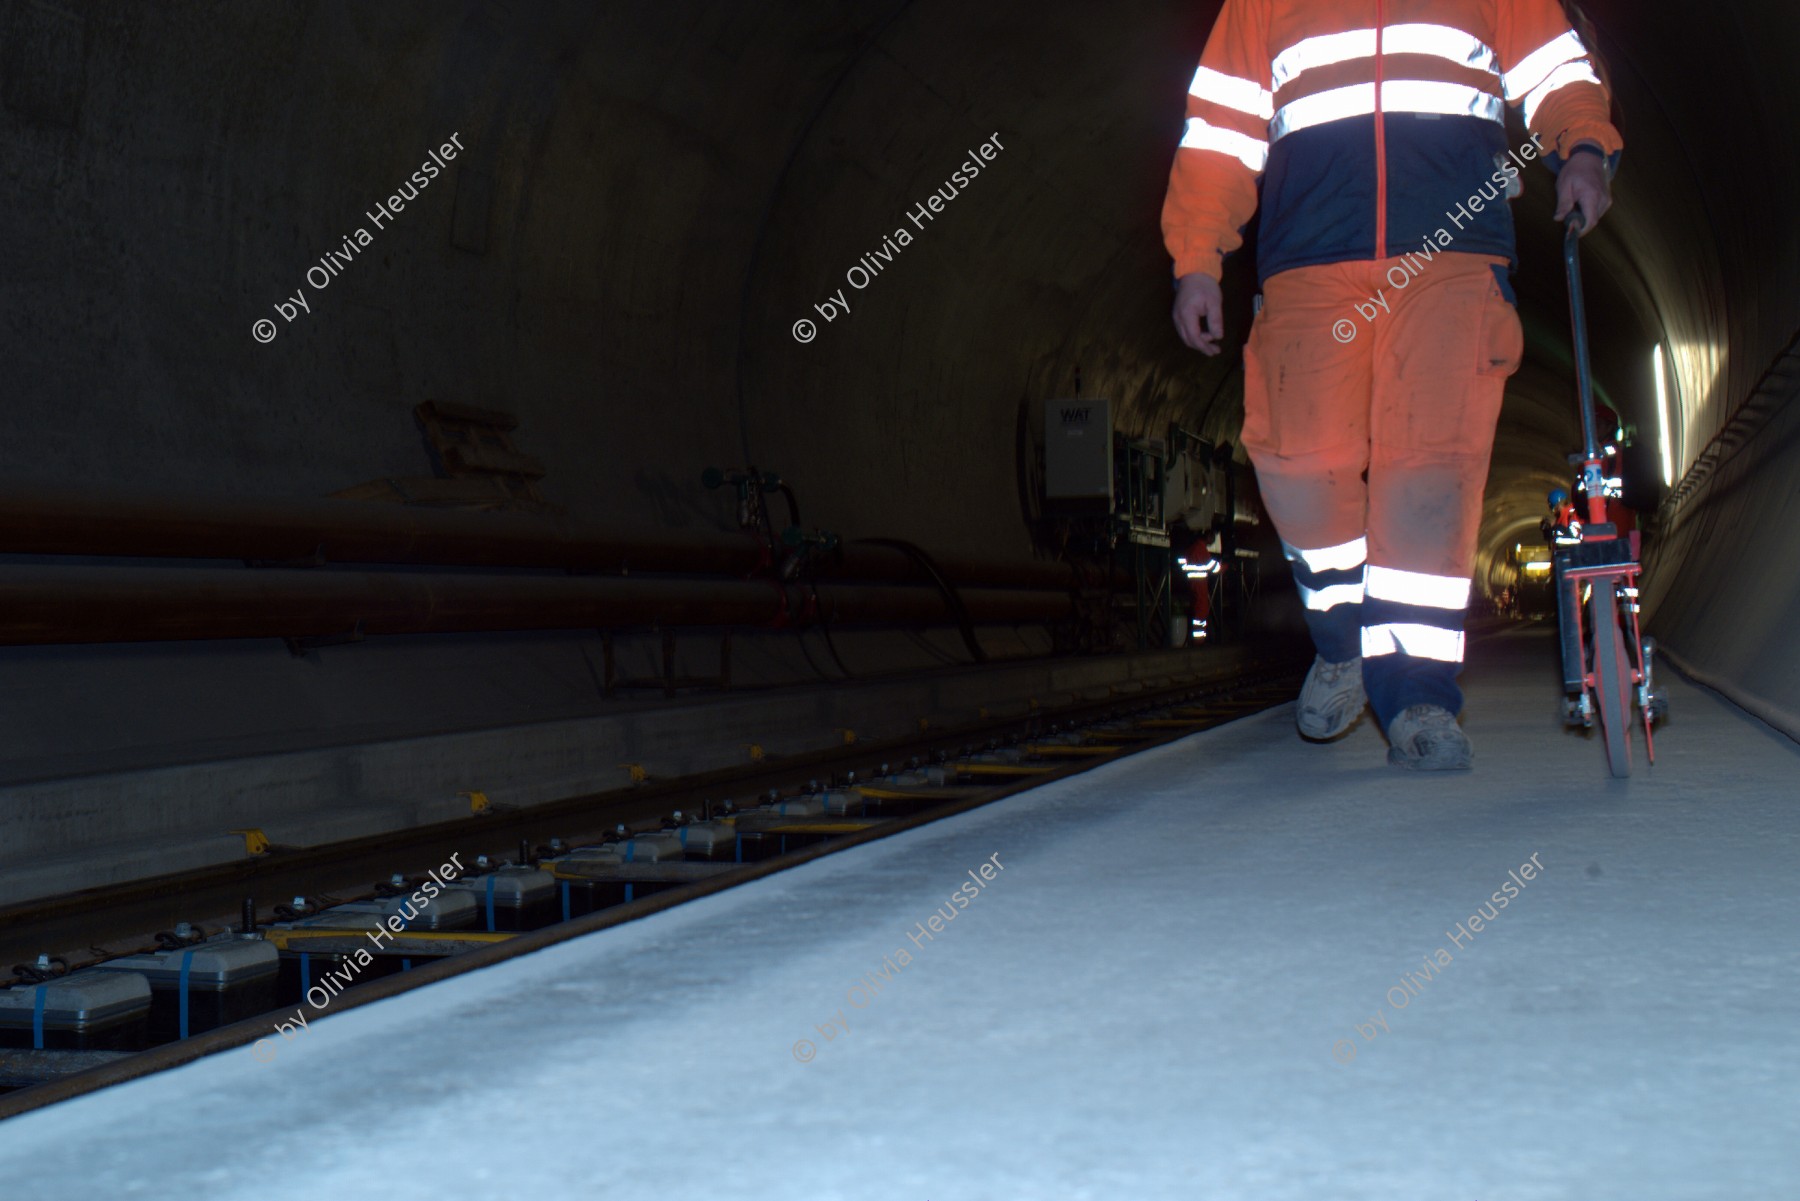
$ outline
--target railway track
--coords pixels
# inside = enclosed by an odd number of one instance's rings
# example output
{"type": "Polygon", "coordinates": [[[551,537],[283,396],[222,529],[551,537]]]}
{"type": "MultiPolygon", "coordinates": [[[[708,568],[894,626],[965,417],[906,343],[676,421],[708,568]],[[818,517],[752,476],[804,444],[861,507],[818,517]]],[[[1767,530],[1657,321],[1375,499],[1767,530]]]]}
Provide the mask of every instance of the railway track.
{"type": "Polygon", "coordinates": [[[40,1024],[0,1054],[0,1119],[274,1035],[273,1021],[323,986],[334,1013],[637,918],[854,846],[947,817],[1285,702],[1295,696],[1304,661],[1251,665],[1169,679],[1158,685],[921,735],[512,810],[315,848],[275,849],[252,859],[0,910],[0,963],[23,967],[15,993],[65,975],[151,953],[182,963],[179,1002],[156,991],[157,1019],[114,1039],[47,1039],[40,1024]],[[258,996],[257,1014],[204,1029],[190,1024],[187,950],[253,942],[280,966],[258,996]],[[435,913],[382,923],[427,877],[444,885],[435,913]],[[180,1027],[162,1010],[179,1003],[180,1027]],[[374,971],[347,970],[359,958],[374,971]]]}

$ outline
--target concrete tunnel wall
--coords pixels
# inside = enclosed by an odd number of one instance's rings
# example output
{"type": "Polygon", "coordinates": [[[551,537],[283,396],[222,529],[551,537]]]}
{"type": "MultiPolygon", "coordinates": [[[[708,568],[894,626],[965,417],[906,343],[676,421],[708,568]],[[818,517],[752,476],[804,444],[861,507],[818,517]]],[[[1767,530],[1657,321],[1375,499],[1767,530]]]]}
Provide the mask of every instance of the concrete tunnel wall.
{"type": "MultiPolygon", "coordinates": [[[[727,505],[698,485],[701,467],[756,462],[790,477],[812,522],[845,534],[906,536],[940,553],[1016,558],[1032,552],[1022,513],[1034,415],[1050,396],[1109,397],[1127,433],[1154,433],[1174,419],[1211,438],[1236,439],[1243,381],[1236,354],[1203,361],[1175,342],[1157,215],[1187,84],[1217,4],[894,3],[296,3],[244,5],[15,1],[0,10],[0,195],[13,236],[0,244],[9,429],[0,460],[13,480],[311,499],[367,479],[428,473],[409,410],[426,397],[500,406],[521,417],[520,446],[548,462],[545,495],[579,515],[654,528],[726,528],[727,505]],[[454,133],[466,150],[384,229],[364,215],[454,133]],[[271,307],[360,226],[373,237],[291,323],[271,307]],[[906,219],[983,141],[998,137],[999,156],[923,230],[906,219]],[[900,228],[914,239],[860,292],[846,286],[846,271],[900,228]],[[843,287],[852,310],[827,323],[813,307],[843,287]],[[250,337],[262,317],[279,327],[268,346],[250,337]],[[802,317],[819,325],[806,346],[791,331],[802,317]]],[[[1688,5],[1596,0],[1587,7],[1615,86],[1628,149],[1608,223],[1584,244],[1599,385],[1640,435],[1626,468],[1642,508],[1659,498],[1649,348],[1660,332],[1673,352],[1680,473],[1800,327],[1793,94],[1782,87],[1800,44],[1800,16],[1778,3],[1695,13],[1688,5]]],[[[592,678],[567,639],[532,637],[408,641],[343,649],[303,665],[274,645],[0,651],[8,778],[46,780],[115,765],[540,720],[579,710],[592,678]]],[[[1792,569],[1768,590],[1769,537],[1789,487],[1779,454],[1772,468],[1694,494],[1653,545],[1649,607],[1670,648],[1786,713],[1795,709],[1792,569]]],[[[1508,396],[1489,484],[1479,580],[1535,522],[1577,436],[1551,183],[1539,172],[1518,207],[1528,359],[1508,396]]],[[[1234,346],[1248,324],[1250,266],[1240,254],[1227,275],[1234,346]]]]}

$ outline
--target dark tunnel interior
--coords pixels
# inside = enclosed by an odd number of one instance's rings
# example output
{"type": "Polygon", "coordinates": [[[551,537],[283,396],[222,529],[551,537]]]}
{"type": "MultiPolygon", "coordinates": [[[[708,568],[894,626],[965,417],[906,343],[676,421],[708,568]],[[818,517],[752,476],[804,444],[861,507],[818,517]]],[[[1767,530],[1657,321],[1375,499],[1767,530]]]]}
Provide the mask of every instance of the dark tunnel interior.
{"type": "MultiPolygon", "coordinates": [[[[209,4],[15,0],[0,8],[0,276],[8,487],[303,501],[424,470],[413,406],[429,397],[513,413],[518,446],[543,462],[543,494],[573,517],[661,537],[729,532],[732,508],[701,470],[755,465],[791,480],[810,523],[853,537],[905,538],[946,559],[1009,564],[1042,555],[1029,526],[1044,402],[1106,397],[1122,433],[1150,437],[1175,422],[1214,442],[1237,441],[1253,276],[1245,252],[1226,268],[1230,353],[1203,360],[1176,340],[1158,215],[1189,81],[1218,5],[854,0],[209,4]],[[462,152],[401,211],[369,216],[427,153],[455,138],[462,152]],[[950,177],[984,143],[997,153],[957,190],[950,177]]],[[[1608,219],[1582,244],[1597,385],[1627,431],[1625,486],[1647,529],[1646,618],[1673,655],[1773,723],[1798,728],[1794,396],[1800,308],[1800,157],[1793,155],[1800,11],[1778,0],[1696,7],[1659,0],[1588,0],[1583,11],[1610,81],[1626,146],[1608,219]],[[1662,404],[1652,365],[1659,347],[1668,365],[1662,404]]],[[[561,716],[521,697],[521,667],[479,649],[450,663],[402,648],[304,666],[255,658],[236,641],[190,649],[10,647],[3,704],[26,736],[10,753],[9,788],[205,755],[278,751],[294,727],[335,743],[561,716]],[[343,700],[352,690],[420,703],[419,727],[398,728],[343,700]],[[109,738],[69,733],[101,714],[109,738]]],[[[1578,442],[1568,315],[1550,173],[1533,169],[1516,207],[1526,359],[1508,391],[1487,487],[1476,582],[1488,592],[1509,583],[1578,442]]],[[[544,679],[574,677],[553,640],[492,637],[544,679]]]]}

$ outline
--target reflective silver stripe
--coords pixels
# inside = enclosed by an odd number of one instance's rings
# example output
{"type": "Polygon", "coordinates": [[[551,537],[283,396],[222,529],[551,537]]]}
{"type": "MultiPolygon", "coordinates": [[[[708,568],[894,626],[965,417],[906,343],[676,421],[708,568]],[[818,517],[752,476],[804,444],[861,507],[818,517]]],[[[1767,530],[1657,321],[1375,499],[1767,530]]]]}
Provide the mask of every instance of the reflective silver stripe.
{"type": "Polygon", "coordinates": [[[1327,611],[1341,604],[1360,603],[1363,599],[1364,589],[1362,583],[1329,585],[1319,589],[1311,589],[1302,585],[1298,586],[1304,606],[1311,611],[1327,611]]]}
{"type": "Polygon", "coordinates": [[[1430,113],[1481,117],[1504,125],[1505,104],[1500,97],[1474,87],[1437,81],[1391,80],[1383,83],[1382,108],[1387,113],[1430,113]]]}
{"type": "Polygon", "coordinates": [[[1199,118],[1188,118],[1180,144],[1181,148],[1216,151],[1237,159],[1253,171],[1261,173],[1267,160],[1269,144],[1234,130],[1213,125],[1199,118]]]}
{"type": "Polygon", "coordinates": [[[1360,537],[1349,542],[1331,547],[1307,550],[1294,547],[1283,542],[1285,556],[1291,560],[1298,560],[1309,570],[1315,572],[1355,569],[1362,566],[1367,556],[1366,538],[1360,537]]]}
{"type": "Polygon", "coordinates": [[[1570,62],[1557,67],[1544,82],[1527,94],[1523,106],[1524,119],[1527,125],[1531,124],[1539,107],[1549,95],[1565,86],[1576,83],[1591,83],[1597,85],[1601,82],[1586,62],[1570,62]]]}
{"type": "Polygon", "coordinates": [[[1307,38],[1276,55],[1273,61],[1271,74],[1274,89],[1278,91],[1295,77],[1307,70],[1353,59],[1374,56],[1376,49],[1375,31],[1372,27],[1340,33],[1307,38]]]}
{"type": "Polygon", "coordinates": [[[1189,90],[1190,95],[1267,121],[1273,114],[1272,93],[1253,81],[1227,75],[1202,65],[1197,70],[1189,90]]]}
{"type": "MultiPolygon", "coordinates": [[[[1439,24],[1409,23],[1385,27],[1381,48],[1383,54],[1420,54],[1441,58],[1464,66],[1499,74],[1498,56],[1492,48],[1464,30],[1439,24]]],[[[1277,54],[1272,65],[1272,85],[1277,90],[1308,69],[1376,55],[1376,33],[1372,27],[1335,34],[1310,37],[1277,54]]]]}
{"type": "Polygon", "coordinates": [[[1449,610],[1461,610],[1467,607],[1471,586],[1469,578],[1434,575],[1371,565],[1366,574],[1368,598],[1449,610]]]}
{"type": "Polygon", "coordinates": [[[1464,634],[1460,631],[1419,624],[1395,623],[1363,627],[1361,641],[1363,658],[1397,654],[1459,664],[1463,658],[1464,634]]]}
{"type": "Polygon", "coordinates": [[[1420,54],[1442,58],[1462,66],[1499,74],[1499,62],[1497,53],[1484,42],[1463,30],[1447,26],[1428,24],[1401,24],[1387,27],[1383,37],[1383,55],[1420,54]]]}
{"type": "Polygon", "coordinates": [[[1587,49],[1573,30],[1569,30],[1527,55],[1516,65],[1501,76],[1505,99],[1516,100],[1541,85],[1558,66],[1587,57],[1587,49]]]}
{"type": "MultiPolygon", "coordinates": [[[[1382,110],[1391,113],[1427,113],[1480,117],[1504,124],[1504,102],[1497,96],[1469,86],[1436,81],[1394,80],[1382,84],[1382,110]]],[[[1365,83],[1321,92],[1286,104],[1276,112],[1271,127],[1272,141],[1295,131],[1349,117],[1374,113],[1375,85],[1365,83]]]]}

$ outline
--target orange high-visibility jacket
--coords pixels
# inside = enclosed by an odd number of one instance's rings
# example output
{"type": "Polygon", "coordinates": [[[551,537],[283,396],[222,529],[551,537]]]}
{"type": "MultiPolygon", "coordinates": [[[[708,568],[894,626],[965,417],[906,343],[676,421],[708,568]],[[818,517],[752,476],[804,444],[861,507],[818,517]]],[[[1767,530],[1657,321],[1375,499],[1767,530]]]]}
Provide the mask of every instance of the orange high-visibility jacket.
{"type": "Polygon", "coordinates": [[[1512,218],[1503,197],[1520,164],[1544,155],[1554,171],[1579,147],[1596,151],[1615,166],[1622,139],[1610,122],[1610,97],[1556,0],[1226,0],[1189,90],[1185,132],[1175,158],[1162,225],[1177,277],[1197,271],[1216,276],[1261,201],[1259,280],[1292,267],[1403,255],[1428,242],[1433,250],[1513,256],[1512,218]],[[1505,104],[1519,105],[1536,143],[1507,147],[1505,104]]]}

